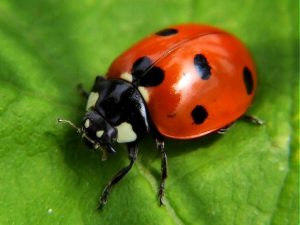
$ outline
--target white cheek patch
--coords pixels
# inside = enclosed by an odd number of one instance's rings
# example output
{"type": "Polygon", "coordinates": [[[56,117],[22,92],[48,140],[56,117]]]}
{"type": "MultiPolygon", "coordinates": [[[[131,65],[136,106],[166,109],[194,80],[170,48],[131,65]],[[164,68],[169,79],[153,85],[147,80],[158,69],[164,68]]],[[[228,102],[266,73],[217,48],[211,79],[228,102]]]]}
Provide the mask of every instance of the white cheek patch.
{"type": "Polygon", "coordinates": [[[103,130],[100,130],[96,132],[96,136],[99,138],[101,138],[104,132],[103,130]]]}
{"type": "Polygon", "coordinates": [[[87,101],[86,110],[87,110],[92,107],[94,107],[99,97],[99,93],[97,92],[91,92],[89,96],[87,101]]]}
{"type": "Polygon", "coordinates": [[[138,87],[138,89],[145,101],[147,104],[149,101],[149,94],[146,88],[144,87],[140,87],[142,86],[138,87]]]}
{"type": "Polygon", "coordinates": [[[132,82],[133,80],[132,74],[131,74],[127,72],[126,72],[122,74],[121,75],[120,77],[125,80],[129,82],[132,82]]]}
{"type": "Polygon", "coordinates": [[[85,128],[89,128],[90,126],[90,120],[88,118],[85,122],[84,126],[85,128]]]}
{"type": "Polygon", "coordinates": [[[117,142],[120,143],[126,143],[131,142],[136,140],[137,136],[135,132],[134,132],[131,124],[126,122],[124,122],[117,126],[116,128],[118,132],[117,142]]]}

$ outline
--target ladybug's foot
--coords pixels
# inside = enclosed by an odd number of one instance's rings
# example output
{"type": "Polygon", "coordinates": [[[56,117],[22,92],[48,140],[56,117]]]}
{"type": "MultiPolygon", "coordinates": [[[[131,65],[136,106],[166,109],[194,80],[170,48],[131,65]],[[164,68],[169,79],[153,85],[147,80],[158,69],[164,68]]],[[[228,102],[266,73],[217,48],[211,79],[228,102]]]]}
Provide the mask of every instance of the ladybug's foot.
{"type": "Polygon", "coordinates": [[[166,153],[164,149],[164,142],[162,141],[156,140],[157,148],[160,150],[161,154],[161,180],[159,189],[158,194],[160,207],[162,205],[164,205],[163,199],[164,199],[165,181],[167,177],[167,157],[166,153]]]}
{"type": "Polygon", "coordinates": [[[164,205],[164,183],[161,183],[159,189],[158,193],[159,203],[160,206],[164,205]]]}
{"type": "Polygon", "coordinates": [[[251,115],[246,114],[242,116],[242,120],[243,119],[256,125],[263,125],[264,123],[264,121],[252,115],[251,115]]]}
{"type": "Polygon", "coordinates": [[[108,197],[110,192],[109,191],[110,187],[108,184],[103,191],[103,192],[100,198],[99,203],[98,209],[100,210],[103,209],[104,206],[106,205],[108,197]]]}
{"type": "Polygon", "coordinates": [[[105,187],[103,191],[99,201],[99,205],[98,209],[102,209],[106,204],[107,203],[111,188],[123,178],[129,171],[131,169],[134,162],[135,161],[131,160],[129,165],[128,166],[123,168],[119,171],[115,175],[108,183],[105,187]]]}
{"type": "Polygon", "coordinates": [[[84,89],[82,84],[78,84],[77,87],[77,89],[80,95],[86,99],[88,99],[89,95],[89,92],[84,89]]]}

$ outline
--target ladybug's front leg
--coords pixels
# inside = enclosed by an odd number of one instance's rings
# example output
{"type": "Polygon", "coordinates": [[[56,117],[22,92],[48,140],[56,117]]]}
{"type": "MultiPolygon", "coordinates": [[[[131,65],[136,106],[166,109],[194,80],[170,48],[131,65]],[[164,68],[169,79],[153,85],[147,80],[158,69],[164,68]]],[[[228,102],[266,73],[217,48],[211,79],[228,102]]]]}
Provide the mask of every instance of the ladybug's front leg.
{"type": "Polygon", "coordinates": [[[158,193],[159,200],[159,204],[161,205],[165,204],[163,203],[164,193],[165,185],[165,181],[168,175],[167,166],[167,156],[164,147],[164,142],[157,139],[156,140],[157,148],[160,150],[161,154],[161,180],[158,193]]]}
{"type": "Polygon", "coordinates": [[[82,84],[78,84],[77,87],[77,89],[80,95],[86,99],[88,99],[89,95],[89,92],[85,90],[82,84]]]}
{"type": "Polygon", "coordinates": [[[137,142],[131,142],[133,143],[128,143],[128,156],[130,161],[129,165],[123,168],[116,173],[108,183],[105,187],[100,198],[100,204],[98,208],[101,209],[102,209],[107,202],[110,191],[113,186],[117,183],[129,172],[133,165],[137,157],[138,151],[138,146],[137,142]]]}

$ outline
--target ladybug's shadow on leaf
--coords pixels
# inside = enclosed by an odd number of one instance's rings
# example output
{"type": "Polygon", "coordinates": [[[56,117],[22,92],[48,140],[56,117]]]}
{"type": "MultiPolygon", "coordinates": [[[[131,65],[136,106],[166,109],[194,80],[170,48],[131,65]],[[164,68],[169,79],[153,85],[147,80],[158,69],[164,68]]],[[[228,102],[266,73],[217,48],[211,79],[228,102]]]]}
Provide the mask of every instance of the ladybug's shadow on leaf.
{"type": "Polygon", "coordinates": [[[223,136],[217,133],[213,133],[203,137],[190,140],[167,140],[166,143],[166,150],[168,154],[169,157],[174,157],[179,156],[183,154],[187,154],[194,151],[204,150],[209,147],[213,145],[216,142],[223,136]]]}
{"type": "MultiPolygon", "coordinates": [[[[190,140],[175,140],[166,138],[165,143],[165,149],[168,159],[172,160],[172,158],[189,154],[196,151],[204,151],[201,153],[205,154],[210,146],[214,145],[216,142],[222,138],[222,135],[215,133],[213,133],[203,137],[190,140]]],[[[150,167],[149,165],[154,161],[160,161],[161,158],[159,150],[156,147],[155,141],[152,137],[148,137],[140,143],[140,149],[139,158],[143,163],[146,167],[150,167]]],[[[160,171],[158,167],[150,171],[159,179],[160,175],[160,171]]]]}
{"type": "MultiPolygon", "coordinates": [[[[115,144],[115,148],[118,152],[114,155],[108,155],[108,159],[104,162],[100,160],[102,156],[100,152],[96,152],[87,148],[82,141],[81,137],[72,129],[66,129],[66,130],[63,136],[59,137],[51,135],[63,153],[64,159],[67,165],[77,174],[86,179],[99,179],[101,173],[101,182],[105,183],[112,175],[122,167],[121,165],[125,166],[128,162],[127,152],[125,144],[115,144]]],[[[201,138],[190,140],[176,140],[166,139],[165,148],[169,159],[203,149],[203,151],[212,145],[222,137],[222,135],[216,134],[211,134],[201,138]]],[[[149,136],[140,142],[138,160],[144,161],[146,165],[153,161],[160,161],[160,153],[156,147],[155,140],[149,136]]],[[[154,171],[152,171],[155,176],[160,176],[157,172],[159,171],[159,167],[154,171]]],[[[75,118],[74,121],[80,121],[80,118],[75,118]]],[[[98,183],[100,181],[94,180],[98,183]]]]}
{"type": "MultiPolygon", "coordinates": [[[[115,155],[108,155],[108,159],[104,162],[101,160],[102,156],[102,152],[90,149],[84,144],[80,135],[76,133],[73,129],[67,129],[62,137],[58,137],[55,135],[57,144],[59,148],[63,154],[64,160],[70,169],[76,173],[80,179],[86,180],[96,186],[103,186],[116,171],[120,169],[120,165],[127,165],[127,160],[126,151],[124,151],[124,148],[120,148],[120,146],[116,146],[117,152],[115,155]],[[101,182],[101,184],[98,183],[101,182]]],[[[80,118],[75,118],[74,121],[80,121],[80,118]]]]}
{"type": "MultiPolygon", "coordinates": [[[[177,140],[173,139],[165,138],[165,150],[169,158],[175,157],[193,152],[195,151],[204,150],[212,145],[224,136],[217,133],[213,133],[206,136],[199,138],[192,139],[186,140],[177,140]]],[[[160,153],[156,146],[156,144],[155,139],[149,136],[148,136],[142,140],[139,145],[139,157],[152,158],[152,157],[159,158],[160,158],[160,153]]]]}

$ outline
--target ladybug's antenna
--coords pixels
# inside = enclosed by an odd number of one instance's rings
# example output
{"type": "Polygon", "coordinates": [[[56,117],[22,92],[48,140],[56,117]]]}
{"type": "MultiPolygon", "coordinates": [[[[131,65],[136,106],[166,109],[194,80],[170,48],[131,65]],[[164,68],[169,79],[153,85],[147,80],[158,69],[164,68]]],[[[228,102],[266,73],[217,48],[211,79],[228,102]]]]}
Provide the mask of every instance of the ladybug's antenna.
{"type": "Polygon", "coordinates": [[[97,143],[89,137],[86,134],[82,129],[77,126],[72,122],[70,120],[66,120],[61,118],[58,118],[57,121],[59,123],[63,123],[67,124],[73,128],[77,131],[77,133],[82,135],[82,138],[84,138],[92,144],[94,145],[94,149],[99,150],[102,152],[102,156],[101,160],[104,161],[107,159],[107,151],[104,149],[102,147],[99,143],[97,143]]]}
{"type": "Polygon", "coordinates": [[[59,118],[57,119],[58,123],[63,123],[67,124],[73,128],[77,131],[77,133],[82,135],[82,138],[84,138],[90,142],[92,144],[93,144],[95,149],[99,149],[97,148],[102,147],[100,145],[96,143],[96,142],[86,135],[86,134],[82,129],[77,126],[72,122],[70,120],[66,120],[61,118],[59,118]]]}
{"type": "Polygon", "coordinates": [[[63,123],[67,124],[75,129],[76,129],[77,133],[81,134],[82,133],[82,129],[81,129],[74,124],[74,123],[69,120],[61,119],[63,118],[58,118],[57,121],[59,123],[63,123]]]}
{"type": "MultiPolygon", "coordinates": [[[[74,123],[69,120],[65,120],[65,119],[58,118],[57,120],[59,123],[63,123],[67,124],[76,130],[78,134],[82,134],[82,138],[83,137],[89,141],[90,143],[94,145],[95,143],[95,141],[88,137],[84,131],[80,128],[74,124],[74,123]]],[[[99,147],[97,144],[97,148],[99,147]]]]}

